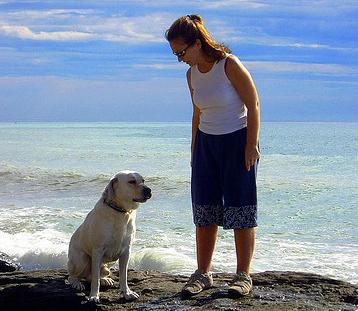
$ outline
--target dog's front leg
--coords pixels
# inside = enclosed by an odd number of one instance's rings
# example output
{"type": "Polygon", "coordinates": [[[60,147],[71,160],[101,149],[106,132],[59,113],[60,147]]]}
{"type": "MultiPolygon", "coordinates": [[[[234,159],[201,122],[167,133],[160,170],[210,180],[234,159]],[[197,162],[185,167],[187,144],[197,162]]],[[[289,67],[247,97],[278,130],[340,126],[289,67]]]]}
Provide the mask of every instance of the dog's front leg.
{"type": "Polygon", "coordinates": [[[89,298],[90,301],[99,302],[99,297],[100,277],[100,269],[103,257],[103,250],[99,248],[97,248],[92,251],[91,278],[91,289],[90,293],[89,298]]]}
{"type": "Polygon", "coordinates": [[[125,249],[119,258],[119,272],[120,292],[120,296],[125,296],[123,297],[127,300],[134,300],[138,298],[139,296],[137,293],[129,289],[127,281],[127,274],[129,258],[130,250],[130,246],[126,249],[125,249]]]}

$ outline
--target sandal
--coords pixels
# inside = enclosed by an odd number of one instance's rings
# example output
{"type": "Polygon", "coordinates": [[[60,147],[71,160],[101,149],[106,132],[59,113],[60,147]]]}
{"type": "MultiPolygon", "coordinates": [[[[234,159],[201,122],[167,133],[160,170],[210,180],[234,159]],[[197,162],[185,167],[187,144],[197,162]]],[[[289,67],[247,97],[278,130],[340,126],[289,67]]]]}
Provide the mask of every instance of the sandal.
{"type": "Polygon", "coordinates": [[[244,272],[241,272],[236,275],[231,283],[228,291],[231,296],[235,298],[244,296],[248,295],[252,292],[253,288],[252,280],[250,276],[244,272]]]}
{"type": "Polygon", "coordinates": [[[198,294],[204,290],[209,288],[213,286],[213,281],[212,274],[211,272],[203,273],[202,273],[198,270],[196,270],[190,277],[188,281],[184,286],[182,290],[182,295],[185,296],[192,296],[198,294]]]}

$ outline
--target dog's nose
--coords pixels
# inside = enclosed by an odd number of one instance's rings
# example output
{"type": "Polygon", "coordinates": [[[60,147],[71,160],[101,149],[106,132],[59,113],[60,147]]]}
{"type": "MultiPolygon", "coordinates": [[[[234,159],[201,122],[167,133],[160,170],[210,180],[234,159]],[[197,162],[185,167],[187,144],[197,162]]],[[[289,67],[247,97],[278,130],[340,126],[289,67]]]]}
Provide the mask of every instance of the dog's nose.
{"type": "Polygon", "coordinates": [[[151,194],[151,189],[149,187],[145,186],[143,190],[144,196],[149,199],[149,197],[150,199],[152,195],[151,194]]]}

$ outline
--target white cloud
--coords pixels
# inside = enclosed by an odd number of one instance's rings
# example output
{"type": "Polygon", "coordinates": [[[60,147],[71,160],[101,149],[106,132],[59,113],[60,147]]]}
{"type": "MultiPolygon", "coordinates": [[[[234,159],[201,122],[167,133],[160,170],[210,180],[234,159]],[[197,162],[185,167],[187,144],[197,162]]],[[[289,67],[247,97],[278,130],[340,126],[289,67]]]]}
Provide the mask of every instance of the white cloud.
{"type": "Polygon", "coordinates": [[[41,31],[36,33],[31,30],[27,27],[23,26],[0,26],[0,33],[10,36],[16,37],[22,39],[42,40],[53,41],[60,41],[83,40],[87,40],[94,36],[88,33],[72,31],[47,32],[41,31]]]}
{"type": "MultiPolygon", "coordinates": [[[[273,72],[277,73],[281,72],[296,73],[306,73],[329,74],[358,74],[358,68],[334,64],[301,63],[290,62],[286,62],[252,61],[245,61],[244,63],[249,70],[253,70],[263,72],[273,72]]],[[[175,63],[171,64],[165,63],[154,63],[150,64],[137,64],[133,65],[133,68],[139,68],[159,70],[181,70],[183,66],[187,67],[187,65],[180,63],[175,63]]]]}
{"type": "Polygon", "coordinates": [[[352,10],[357,8],[357,4],[356,0],[347,0],[337,3],[337,0],[302,0],[298,1],[276,0],[271,0],[269,1],[263,0],[193,0],[189,3],[201,8],[212,9],[218,9],[222,8],[225,9],[229,8],[234,9],[240,8],[264,12],[284,12],[289,13],[296,12],[312,14],[336,15],[339,12],[352,10]]]}
{"type": "Polygon", "coordinates": [[[13,37],[25,39],[38,40],[58,41],[75,40],[99,40],[130,43],[141,43],[164,42],[164,30],[174,18],[168,14],[155,13],[139,16],[125,16],[117,14],[106,15],[102,12],[93,10],[57,10],[39,11],[34,10],[28,11],[20,11],[0,13],[0,33],[13,37]]]}
{"type": "Polygon", "coordinates": [[[257,35],[253,34],[252,36],[242,35],[237,31],[233,28],[223,26],[220,31],[218,37],[222,38],[223,41],[227,43],[250,44],[277,47],[297,48],[298,49],[302,48],[311,49],[331,50],[353,52],[358,50],[358,48],[347,47],[333,46],[326,44],[313,43],[305,42],[298,42],[293,38],[274,36],[264,35],[266,34],[257,35]]]}
{"type": "MultiPolygon", "coordinates": [[[[174,9],[184,11],[193,11],[193,8],[197,12],[213,11],[223,9],[236,10],[240,9],[247,10],[247,13],[258,12],[271,14],[275,15],[280,12],[293,13],[328,15],[334,16],[343,11],[349,12],[357,8],[356,0],[344,0],[337,3],[337,0],[302,0],[298,1],[276,0],[266,1],[268,0],[183,0],[174,2],[170,2],[166,0],[146,1],[148,0],[131,0],[130,4],[146,7],[166,9],[167,10],[174,9]]],[[[117,0],[119,2],[129,2],[117,0]]]]}
{"type": "MultiPolygon", "coordinates": [[[[147,64],[137,64],[133,65],[133,68],[153,69],[158,70],[179,70],[183,68],[184,64],[182,63],[176,62],[178,63],[170,64],[161,63],[147,64]]],[[[187,67],[187,65],[184,66],[187,67]]]]}
{"type": "MultiPolygon", "coordinates": [[[[288,40],[285,42],[284,40],[280,40],[280,42],[274,43],[276,42],[272,42],[270,45],[267,41],[266,45],[276,46],[281,47],[288,47],[299,48],[320,49],[342,51],[342,52],[346,51],[350,51],[353,52],[358,50],[357,48],[345,47],[332,46],[324,44],[312,43],[305,43],[299,42],[293,43],[292,40],[288,40]]],[[[275,41],[274,39],[271,41],[275,41]]]]}
{"type": "Polygon", "coordinates": [[[267,6],[267,4],[262,1],[242,0],[222,0],[218,1],[214,0],[216,1],[195,1],[193,2],[198,4],[196,5],[200,5],[203,8],[210,9],[227,8],[231,8],[239,6],[245,8],[251,9],[255,9],[262,8],[267,6]]]}
{"type": "MultiPolygon", "coordinates": [[[[36,40],[99,40],[128,43],[157,43],[164,42],[164,32],[177,16],[169,11],[162,13],[156,10],[144,15],[136,16],[126,16],[118,5],[118,10],[109,13],[98,9],[61,9],[39,10],[25,10],[0,13],[0,25],[14,28],[1,31],[9,36],[36,40]]],[[[262,27],[262,23],[241,25],[239,30],[224,19],[221,12],[218,17],[212,16],[209,21],[210,29],[215,36],[225,42],[241,42],[261,45],[321,49],[345,49],[340,47],[332,47],[325,44],[298,42],[293,38],[283,38],[265,34],[266,30],[262,27]]],[[[276,22],[271,16],[270,10],[277,9],[282,13],[286,10],[304,10],[311,6],[318,7],[320,1],[307,2],[303,0],[301,4],[289,5],[279,0],[270,2],[243,0],[228,0],[214,1],[195,0],[191,1],[186,1],[191,10],[195,7],[202,7],[203,11],[211,12],[218,7],[227,10],[240,7],[248,10],[248,14],[253,11],[261,9],[260,20],[266,20],[269,26],[276,22]]],[[[158,7],[162,12],[168,5],[166,1],[160,1],[154,3],[137,0],[133,0],[131,4],[135,3],[149,7],[158,7]]],[[[343,8],[349,8],[349,1],[344,5],[337,6],[337,12],[343,8]]],[[[287,14],[288,20],[291,14],[287,14]]]]}
{"type": "Polygon", "coordinates": [[[26,22],[34,22],[49,18],[62,19],[71,18],[75,16],[87,16],[93,14],[95,14],[95,10],[91,9],[51,9],[47,10],[21,10],[8,12],[3,14],[3,17],[9,20],[16,21],[22,21],[26,20],[26,22]]]}
{"type": "Polygon", "coordinates": [[[303,73],[331,74],[358,74],[358,68],[354,67],[349,67],[341,65],[333,64],[304,63],[284,62],[277,62],[255,61],[248,61],[243,63],[251,70],[261,71],[278,72],[303,73]]]}

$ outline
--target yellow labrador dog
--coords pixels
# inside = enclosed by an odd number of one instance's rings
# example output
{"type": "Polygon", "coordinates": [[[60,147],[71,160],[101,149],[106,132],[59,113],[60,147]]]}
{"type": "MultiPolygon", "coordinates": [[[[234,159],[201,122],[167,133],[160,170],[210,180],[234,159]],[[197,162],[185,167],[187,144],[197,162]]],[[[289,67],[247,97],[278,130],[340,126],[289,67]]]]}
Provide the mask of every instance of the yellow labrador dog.
{"type": "Polygon", "coordinates": [[[148,200],[151,196],[151,189],[145,185],[142,176],[136,172],[130,171],[121,171],[114,176],[106,187],[101,197],[84,221],[71,237],[68,255],[68,270],[69,276],[68,280],[71,286],[76,289],[83,290],[84,286],[81,282],[82,278],[92,283],[89,300],[99,303],[99,285],[110,286],[114,285],[114,281],[110,277],[110,273],[107,263],[115,261],[119,259],[119,271],[120,293],[125,299],[130,300],[136,299],[140,296],[129,288],[127,282],[127,271],[131,245],[135,234],[135,224],[136,210],[139,204],[148,200]]]}

